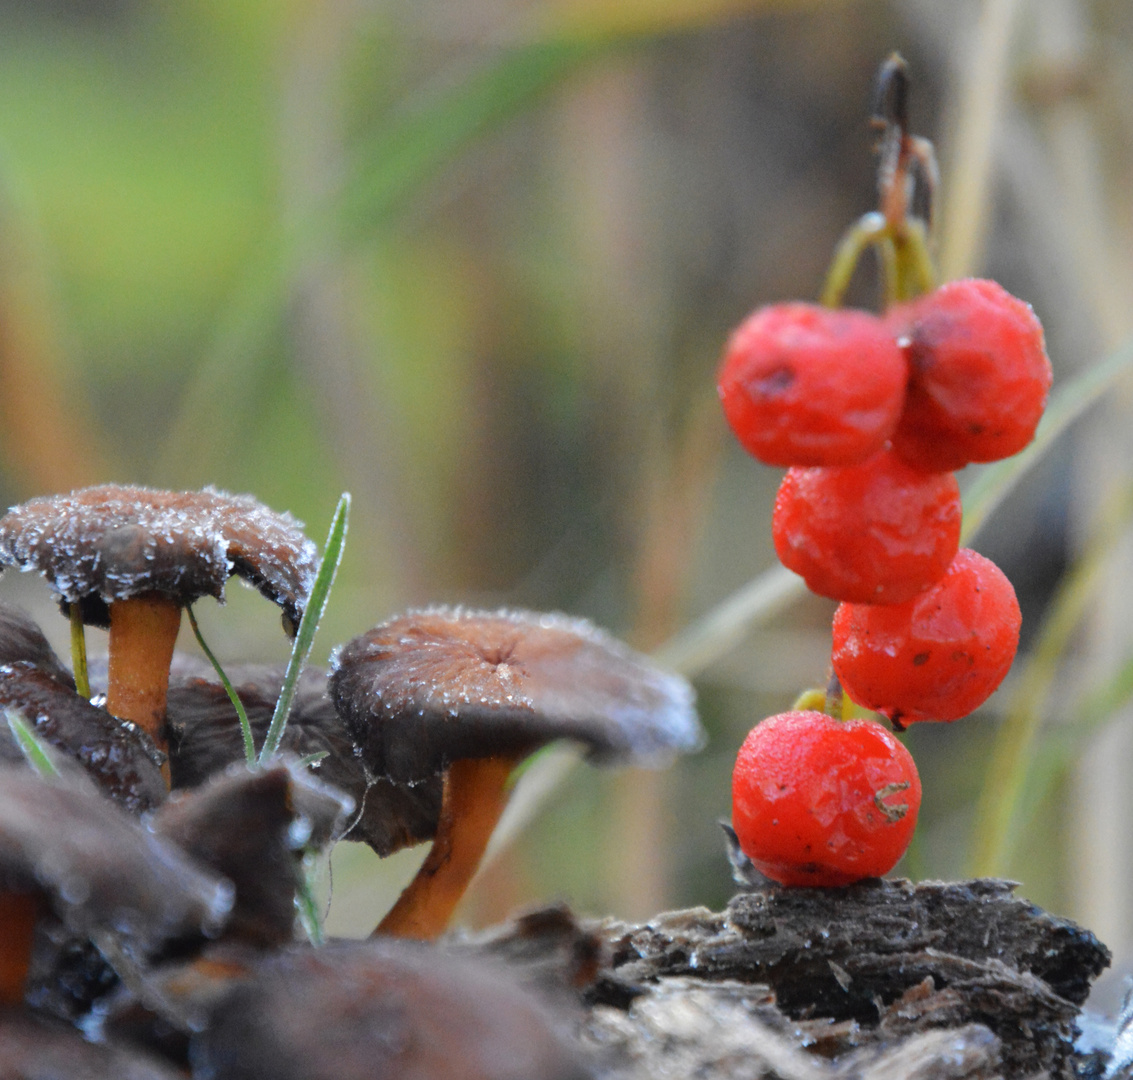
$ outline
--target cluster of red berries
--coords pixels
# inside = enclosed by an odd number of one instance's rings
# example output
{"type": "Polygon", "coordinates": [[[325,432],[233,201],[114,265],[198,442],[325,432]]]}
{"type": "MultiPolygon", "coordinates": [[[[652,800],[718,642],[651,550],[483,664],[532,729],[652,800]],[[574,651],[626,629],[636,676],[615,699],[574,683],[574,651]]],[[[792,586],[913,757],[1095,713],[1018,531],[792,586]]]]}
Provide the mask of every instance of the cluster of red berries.
{"type": "MultiPolygon", "coordinates": [[[[833,627],[833,669],[846,695],[857,704],[888,716],[895,726],[922,720],[955,720],[973,711],[997,688],[1014,660],[1021,617],[1012,586],[993,562],[959,546],[962,511],[954,469],[1008,457],[1029,444],[1044,409],[1052,375],[1040,325],[1030,307],[990,281],[963,279],[879,315],[793,303],[758,309],[731,338],[719,375],[719,392],[727,419],[742,445],[762,462],[789,467],[776,499],[772,530],[777,554],[815,593],[840,601],[833,627]]],[[[913,834],[920,789],[912,759],[896,739],[874,722],[840,724],[820,713],[795,712],[758,724],[742,748],[734,779],[734,824],[742,846],[760,870],[781,883],[839,884],[884,872],[895,864],[913,834]],[[900,815],[886,795],[902,791],[900,815]],[[866,739],[877,752],[849,748],[866,739]]]]}

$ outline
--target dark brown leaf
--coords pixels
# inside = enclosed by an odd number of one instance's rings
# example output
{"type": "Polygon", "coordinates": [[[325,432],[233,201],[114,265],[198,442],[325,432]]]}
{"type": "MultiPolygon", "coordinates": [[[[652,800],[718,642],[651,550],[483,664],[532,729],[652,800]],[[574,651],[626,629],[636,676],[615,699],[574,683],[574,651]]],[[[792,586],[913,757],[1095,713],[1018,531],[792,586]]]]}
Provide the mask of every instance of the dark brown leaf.
{"type": "Polygon", "coordinates": [[[24,1013],[0,1013],[0,1079],[5,1080],[144,1080],[177,1080],[183,1076],[180,1072],[159,1060],[134,1048],[89,1042],[75,1029],[24,1013]]]}
{"type": "Polygon", "coordinates": [[[22,769],[0,768],[0,886],[17,890],[43,891],[68,929],[85,936],[97,930],[120,934],[125,949],[141,956],[167,939],[190,932],[213,931],[224,921],[232,902],[232,886],[189,859],[180,849],[158,837],[92,789],[48,781],[22,769]]]}
{"type": "MultiPolygon", "coordinates": [[[[94,706],[63,681],[25,661],[0,666],[0,709],[15,708],[42,739],[79,762],[104,792],[126,810],[138,814],[160,805],[167,789],[160,768],[162,757],[149,737],[137,727],[111,716],[105,709],[94,706]]],[[[6,724],[0,723],[0,757],[13,762],[21,758],[6,724]]]]}

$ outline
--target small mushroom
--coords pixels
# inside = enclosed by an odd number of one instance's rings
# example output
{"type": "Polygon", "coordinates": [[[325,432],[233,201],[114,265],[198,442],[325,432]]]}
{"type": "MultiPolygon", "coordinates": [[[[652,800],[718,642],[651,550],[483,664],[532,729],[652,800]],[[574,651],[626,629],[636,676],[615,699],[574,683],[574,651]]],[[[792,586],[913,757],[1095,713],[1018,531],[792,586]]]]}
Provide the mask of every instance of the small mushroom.
{"type": "MultiPolygon", "coordinates": [[[[327,674],[309,665],[300,677],[281,749],[300,758],[325,754],[310,767],[319,780],[349,794],[358,808],[343,839],[368,843],[382,857],[434,837],[440,812],[441,779],[438,775],[412,787],[369,775],[327,693],[327,674]]],[[[199,673],[177,672],[171,677],[167,707],[173,789],[197,786],[232,763],[244,760],[243,742],[236,713],[224,687],[212,680],[215,676],[210,666],[205,678],[199,673]]],[[[260,666],[229,668],[228,675],[245,708],[257,745],[262,745],[282,683],[283,669],[260,666]]]]}
{"type": "Polygon", "coordinates": [[[592,1075],[558,1031],[533,992],[522,989],[481,955],[472,961],[414,943],[390,940],[338,941],[317,949],[292,948],[264,959],[213,1006],[209,1021],[193,1042],[191,1055],[197,1074],[221,1080],[555,1080],[583,1080],[592,1075]]]}
{"type": "Polygon", "coordinates": [[[481,612],[455,608],[435,608],[406,614],[381,625],[341,648],[332,660],[331,694],[371,772],[401,783],[420,783],[441,772],[445,777],[441,815],[434,844],[420,870],[376,932],[431,940],[443,931],[476,868],[506,802],[509,777],[520,760],[553,740],[568,739],[583,744],[594,762],[666,765],[674,755],[698,748],[702,740],[691,687],[683,678],[657,670],[649,661],[584,620],[525,612],[481,612]]]}
{"type": "Polygon", "coordinates": [[[73,690],[75,685],[72,675],[60,661],[36,622],[22,610],[9,604],[0,603],[0,666],[24,662],[49,675],[57,681],[73,690]]]}
{"type": "Polygon", "coordinates": [[[22,769],[0,768],[0,893],[7,905],[0,918],[0,986],[7,1004],[20,1001],[30,950],[31,928],[45,906],[53,909],[69,931],[85,936],[100,932],[121,935],[125,955],[143,957],[167,940],[191,932],[213,932],[227,916],[232,904],[232,884],[199,866],[173,844],[158,837],[96,792],[88,781],[50,781],[22,769]]]}
{"type": "MultiPolygon", "coordinates": [[[[150,737],[133,725],[124,725],[53,676],[25,661],[0,666],[0,710],[16,709],[38,736],[79,763],[105,794],[131,813],[140,814],[159,805],[167,793],[162,771],[162,757],[150,737]]],[[[0,759],[17,762],[23,759],[0,715],[0,759]]]]}
{"type": "Polygon", "coordinates": [[[295,921],[295,897],[301,873],[295,853],[309,845],[322,848],[339,832],[343,818],[354,808],[352,799],[317,781],[295,764],[282,763],[267,769],[249,769],[239,762],[198,789],[174,793],[152,817],[150,826],[158,836],[170,840],[200,863],[230,880],[235,888],[234,902],[224,934],[258,946],[274,946],[292,941],[295,921]]]}
{"type": "Polygon", "coordinates": [[[137,723],[162,748],[168,673],[183,607],[206,595],[222,600],[228,576],[242,576],[283,609],[285,624],[292,634],[301,616],[316,572],[317,552],[291,515],[272,512],[248,496],[234,496],[208,488],[199,492],[178,493],[107,484],[61,496],[35,499],[11,509],[0,521],[0,563],[43,574],[55,590],[65,611],[78,604],[84,623],[110,627],[107,708],[112,715],[137,723]]]}
{"type": "MultiPolygon", "coordinates": [[[[161,757],[151,739],[135,726],[122,724],[76,692],[72,676],[60,662],[36,623],[20,610],[0,602],[0,710],[16,709],[40,737],[79,763],[110,798],[129,811],[139,814],[161,803],[167,789],[161,773],[161,757]]],[[[24,758],[0,715],[0,761],[23,765],[24,758]]]]}

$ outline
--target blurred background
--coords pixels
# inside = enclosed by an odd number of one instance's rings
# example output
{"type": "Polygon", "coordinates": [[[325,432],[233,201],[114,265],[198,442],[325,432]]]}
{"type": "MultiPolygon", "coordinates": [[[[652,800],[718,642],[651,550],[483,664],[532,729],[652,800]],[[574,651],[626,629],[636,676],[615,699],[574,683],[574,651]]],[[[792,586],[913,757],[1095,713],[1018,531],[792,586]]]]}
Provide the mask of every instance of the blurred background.
{"type": "MultiPolygon", "coordinates": [[[[1120,352],[1133,327],[1133,7],[1125,0],[387,0],[0,0],[0,499],[5,504],[102,480],[243,491],[297,515],[320,544],[340,491],[354,493],[352,531],[315,657],[405,607],[436,601],[560,610],[587,616],[695,676],[708,748],[661,775],[560,768],[527,822],[486,870],[463,908],[462,921],[481,926],[524,904],[563,898],[579,910],[637,919],[676,905],[722,906],[733,890],[718,822],[729,814],[731,758],[750,725],[827,679],[831,604],[794,594],[751,600],[750,582],[773,568],[769,512],[780,474],[745,457],[726,431],[715,400],[714,373],[728,330],[759,303],[815,296],[839,234],[876,200],[869,109],[875,68],[895,48],[910,62],[912,128],[936,141],[942,165],[937,248],[943,276],[990,275],[1033,304],[1045,324],[1059,389],[1120,352]],[[744,609],[734,634],[718,633],[737,603],[744,609]]],[[[1103,402],[1046,450],[972,543],[1006,568],[1024,604],[1024,647],[1008,682],[976,718],[907,733],[926,788],[918,840],[899,870],[920,879],[990,872],[1019,879],[1024,896],[1087,924],[1123,958],[1133,955],[1133,726],[1124,720],[1133,655],[1130,383],[1109,381],[1103,402]]],[[[341,845],[333,864],[332,932],[366,934],[410,875],[420,850],[381,863],[358,845],[341,845]]],[[[234,585],[226,608],[202,602],[201,625],[222,660],[284,660],[287,649],[274,608],[234,585]]],[[[31,609],[64,652],[68,631],[40,582],[7,574],[0,595],[31,609]]],[[[868,265],[853,286],[852,302],[875,303],[868,265]]]]}

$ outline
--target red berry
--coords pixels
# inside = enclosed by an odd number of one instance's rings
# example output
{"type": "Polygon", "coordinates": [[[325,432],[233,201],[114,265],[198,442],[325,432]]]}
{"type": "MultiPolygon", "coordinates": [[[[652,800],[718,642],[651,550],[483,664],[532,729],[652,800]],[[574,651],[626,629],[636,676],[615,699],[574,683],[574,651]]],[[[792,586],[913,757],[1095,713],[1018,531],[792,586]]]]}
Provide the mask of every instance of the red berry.
{"type": "Polygon", "coordinates": [[[918,468],[933,471],[956,470],[971,462],[995,461],[1015,454],[1030,442],[1044,409],[1052,378],[1051,366],[1045,351],[1043,330],[1031,307],[992,281],[970,279],[952,282],[888,315],[889,326],[899,338],[909,362],[909,384],[905,409],[892,440],[893,450],[918,468]]]}
{"type": "Polygon", "coordinates": [[[864,460],[881,449],[896,426],[903,404],[908,370],[901,351],[884,321],[868,312],[828,309],[805,303],[786,303],[758,309],[731,336],[719,374],[718,392],[729,424],[744,448],[767,465],[850,465],[864,460]]]}
{"type": "Polygon", "coordinates": [[[803,577],[812,592],[837,600],[879,604],[903,603],[929,587],[943,575],[958,550],[962,513],[958,483],[951,473],[928,474],[912,468],[888,452],[882,452],[860,465],[841,468],[792,468],[781,483],[773,514],[773,540],[780,562],[803,577]]]}
{"type": "Polygon", "coordinates": [[[913,835],[921,799],[921,785],[913,759],[903,745],[881,725],[868,719],[839,722],[817,711],[792,711],[767,718],[751,730],[738,753],[733,775],[733,826],[742,849],[764,875],[784,885],[840,886],[888,872],[902,856],[913,835]]]}
{"type": "Polygon", "coordinates": [[[840,604],[833,621],[833,668],[846,694],[858,705],[884,713],[900,723],[928,720],[952,721],[967,715],[980,706],[1001,683],[1012,663],[1018,644],[1021,614],[1010,580],[991,561],[968,549],[961,549],[944,577],[928,591],[905,604],[884,607],[859,604],[840,604]]]}

